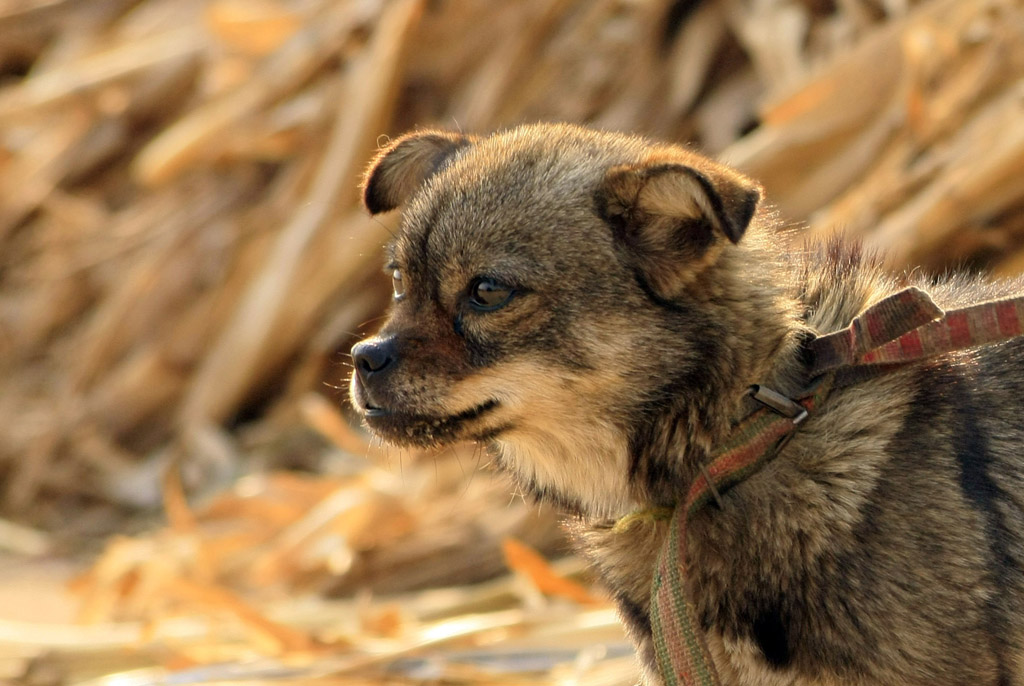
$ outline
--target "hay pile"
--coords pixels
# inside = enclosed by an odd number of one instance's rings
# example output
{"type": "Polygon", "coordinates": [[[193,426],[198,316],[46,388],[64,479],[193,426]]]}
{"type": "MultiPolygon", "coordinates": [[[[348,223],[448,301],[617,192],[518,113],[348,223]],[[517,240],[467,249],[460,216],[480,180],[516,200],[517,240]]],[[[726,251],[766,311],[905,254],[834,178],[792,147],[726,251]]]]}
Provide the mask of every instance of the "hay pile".
{"type": "Polygon", "coordinates": [[[522,2],[379,0],[107,0],[94,2],[11,2],[0,7],[0,384],[0,469],[5,513],[19,515],[72,499],[153,505],[155,466],[178,454],[205,475],[233,469],[244,430],[269,421],[279,432],[300,421],[303,395],[345,384],[344,349],[387,302],[377,263],[389,229],[359,212],[355,189],[359,172],[382,134],[433,123],[482,131],[528,119],[565,119],[696,142],[763,179],[783,214],[820,234],[842,227],[891,252],[894,265],[992,264],[1008,274],[1021,264],[1024,134],[1020,113],[1024,39],[1019,2],[938,0],[913,8],[902,2],[760,2],[748,9],[734,2],[522,2]]]}
{"type": "MultiPolygon", "coordinates": [[[[169,508],[171,527],[149,538],[115,544],[84,585],[90,619],[166,616],[212,605],[225,609],[280,654],[331,642],[292,643],[216,592],[247,593],[268,585],[281,591],[374,588],[391,591],[487,579],[506,567],[499,541],[511,535],[551,554],[561,549],[552,512],[538,516],[519,500],[508,506],[507,485],[476,475],[480,454],[461,449],[436,457],[374,448],[343,412],[347,349],[375,324],[390,295],[379,270],[381,247],[398,218],[370,219],[357,207],[357,177],[382,136],[429,124],[482,132],[531,119],[567,120],[695,143],[761,179],[784,217],[817,237],[842,229],[885,251],[894,268],[986,267],[1008,276],[1024,270],[1024,11],[1021,0],[522,0],[12,0],[0,3],[0,418],[0,546],[34,553],[122,526],[124,513],[169,508]],[[324,478],[272,476],[224,494],[238,476],[282,468],[330,473],[324,478]],[[207,558],[196,564],[180,541],[198,541],[207,558]],[[163,480],[170,466],[185,483],[163,480]],[[380,472],[366,458],[390,464],[380,472]]],[[[434,608],[420,617],[451,616],[434,608]]]]}

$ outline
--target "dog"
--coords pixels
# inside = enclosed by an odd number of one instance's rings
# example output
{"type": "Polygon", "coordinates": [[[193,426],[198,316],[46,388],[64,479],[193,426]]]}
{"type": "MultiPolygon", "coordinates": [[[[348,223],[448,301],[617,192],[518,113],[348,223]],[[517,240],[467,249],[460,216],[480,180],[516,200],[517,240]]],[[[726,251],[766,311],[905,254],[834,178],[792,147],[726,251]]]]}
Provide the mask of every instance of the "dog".
{"type": "MultiPolygon", "coordinates": [[[[495,463],[532,495],[565,510],[574,539],[614,598],[637,650],[644,684],[662,684],[652,639],[651,586],[670,523],[644,514],[678,506],[721,443],[751,409],[752,383],[796,399],[808,386],[809,343],[846,328],[872,305],[915,285],[945,310],[1019,294],[1023,284],[956,277],[891,276],[859,246],[836,240],[795,251],[757,183],[736,171],[679,146],[568,125],[539,123],[480,137],[429,129],[391,141],[371,162],[362,185],[365,205],[372,215],[405,207],[385,268],[395,283],[390,317],[377,335],[354,346],[351,402],[373,432],[394,444],[426,446],[473,440],[491,446],[495,463]]],[[[723,685],[1024,685],[1024,346],[1019,339],[895,365],[831,392],[763,467],[723,492],[687,522],[685,583],[706,649],[723,685]]]]}

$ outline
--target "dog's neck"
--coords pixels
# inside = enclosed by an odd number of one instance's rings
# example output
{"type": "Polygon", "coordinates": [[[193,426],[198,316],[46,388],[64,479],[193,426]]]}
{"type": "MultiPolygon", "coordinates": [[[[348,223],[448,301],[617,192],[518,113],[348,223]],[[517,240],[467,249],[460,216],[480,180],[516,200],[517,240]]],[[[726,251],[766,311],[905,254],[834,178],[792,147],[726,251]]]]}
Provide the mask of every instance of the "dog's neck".
{"type": "Polygon", "coordinates": [[[676,381],[670,402],[654,407],[638,421],[640,428],[631,441],[635,471],[633,485],[643,506],[670,506],[676,503],[743,410],[744,393],[751,384],[764,384],[783,393],[794,393],[804,384],[802,344],[809,331],[801,316],[803,307],[795,296],[791,276],[785,273],[785,266],[761,245],[733,249],[697,277],[685,295],[702,317],[710,335],[697,346],[699,358],[689,375],[676,381]]]}
{"type": "MultiPolygon", "coordinates": [[[[664,304],[664,340],[677,341],[691,361],[677,378],[660,379],[663,387],[644,390],[647,403],[630,411],[595,417],[593,423],[561,421],[558,403],[535,415],[550,418],[546,423],[535,419],[528,428],[506,432],[496,442],[496,460],[530,493],[561,508],[593,519],[618,518],[633,510],[673,505],[680,500],[700,469],[745,410],[744,393],[751,384],[761,384],[791,396],[805,385],[802,343],[811,331],[802,317],[807,305],[798,296],[806,291],[799,276],[800,264],[787,265],[780,255],[755,242],[733,249],[695,278],[678,302],[664,304]]],[[[640,374],[644,378],[658,379],[656,374],[640,374]]]]}

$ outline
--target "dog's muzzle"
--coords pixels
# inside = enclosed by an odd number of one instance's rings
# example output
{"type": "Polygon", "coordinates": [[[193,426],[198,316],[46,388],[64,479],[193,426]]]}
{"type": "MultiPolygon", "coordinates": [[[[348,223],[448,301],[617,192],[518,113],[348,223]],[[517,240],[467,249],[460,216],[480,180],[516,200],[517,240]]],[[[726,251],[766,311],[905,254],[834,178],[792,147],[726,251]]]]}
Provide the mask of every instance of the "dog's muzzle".
{"type": "Polygon", "coordinates": [[[354,367],[361,393],[366,416],[373,416],[384,412],[380,404],[375,402],[375,396],[380,394],[378,389],[388,374],[396,366],[397,358],[397,350],[394,336],[386,338],[376,338],[358,343],[352,349],[351,353],[354,367]]]}

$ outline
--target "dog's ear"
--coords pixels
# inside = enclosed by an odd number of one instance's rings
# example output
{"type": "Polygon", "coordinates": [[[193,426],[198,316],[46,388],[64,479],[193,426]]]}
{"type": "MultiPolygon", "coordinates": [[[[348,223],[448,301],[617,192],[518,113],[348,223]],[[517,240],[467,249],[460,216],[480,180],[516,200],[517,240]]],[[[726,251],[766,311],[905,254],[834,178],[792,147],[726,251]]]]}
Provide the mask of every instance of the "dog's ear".
{"type": "Polygon", "coordinates": [[[598,210],[659,294],[670,298],[705,266],[713,261],[727,241],[734,244],[740,241],[753,217],[762,191],[757,183],[727,167],[695,156],[684,158],[686,163],[663,156],[645,163],[614,166],[608,170],[596,196],[598,210]]]}
{"type": "Polygon", "coordinates": [[[406,201],[423,182],[442,167],[456,151],[472,143],[475,139],[469,136],[445,131],[421,131],[400,137],[381,149],[369,165],[364,176],[362,187],[364,204],[371,214],[376,214],[394,209],[406,201]]]}

